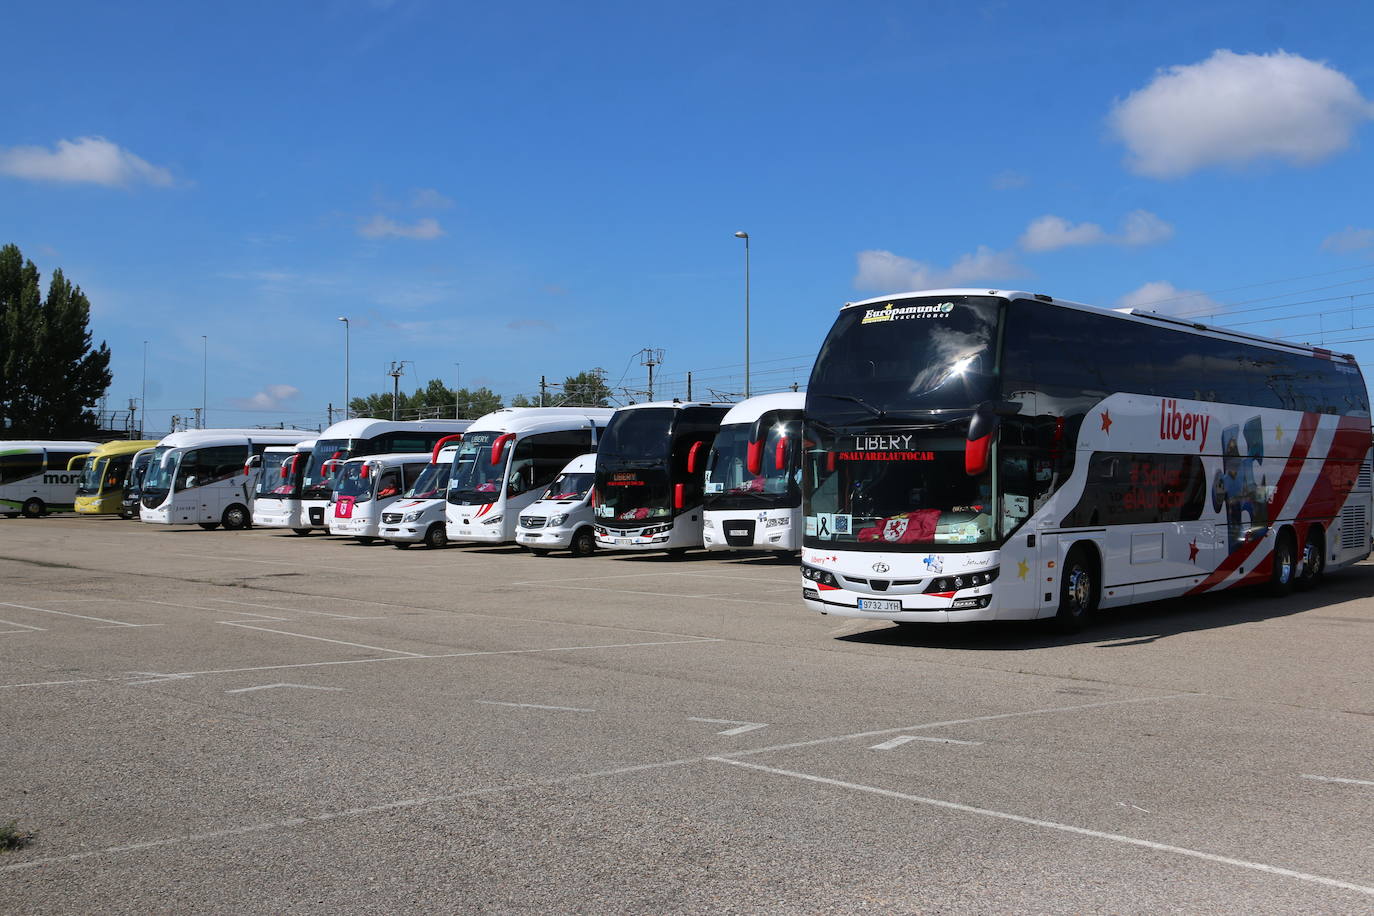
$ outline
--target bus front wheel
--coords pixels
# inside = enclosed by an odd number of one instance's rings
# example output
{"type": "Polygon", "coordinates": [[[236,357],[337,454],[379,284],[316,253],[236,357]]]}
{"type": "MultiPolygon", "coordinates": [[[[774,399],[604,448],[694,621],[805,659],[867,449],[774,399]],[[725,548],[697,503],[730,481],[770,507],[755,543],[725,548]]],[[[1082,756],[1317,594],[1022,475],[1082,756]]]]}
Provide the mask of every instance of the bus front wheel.
{"type": "Polygon", "coordinates": [[[596,549],[596,545],[594,533],[590,528],[583,528],[576,532],[570,544],[571,555],[578,558],[592,555],[596,549]]]}
{"type": "Polygon", "coordinates": [[[307,536],[311,534],[313,529],[309,528],[293,528],[292,531],[296,536],[307,536]]]}
{"type": "Polygon", "coordinates": [[[426,533],[425,540],[426,545],[432,549],[442,548],[448,546],[448,539],[446,531],[446,525],[442,522],[436,522],[430,526],[426,533]]]}
{"type": "Polygon", "coordinates": [[[218,528],[220,524],[219,522],[202,522],[197,524],[205,530],[209,531],[218,528]]]}
{"type": "Polygon", "coordinates": [[[1082,630],[1095,610],[1098,602],[1098,568],[1087,548],[1073,547],[1066,558],[1060,585],[1059,609],[1053,620],[1053,630],[1062,633],[1074,633],[1082,630]]]}
{"type": "Polygon", "coordinates": [[[1319,526],[1314,525],[1309,529],[1304,547],[1296,584],[1299,589],[1309,589],[1318,585],[1324,573],[1325,563],[1325,550],[1323,532],[1319,526]]]}
{"type": "Polygon", "coordinates": [[[225,530],[242,530],[248,528],[251,522],[251,517],[246,507],[235,503],[224,510],[221,521],[225,530]]]}
{"type": "Polygon", "coordinates": [[[45,510],[45,505],[41,499],[34,497],[26,501],[23,505],[22,514],[28,518],[36,518],[42,516],[45,510]]]}

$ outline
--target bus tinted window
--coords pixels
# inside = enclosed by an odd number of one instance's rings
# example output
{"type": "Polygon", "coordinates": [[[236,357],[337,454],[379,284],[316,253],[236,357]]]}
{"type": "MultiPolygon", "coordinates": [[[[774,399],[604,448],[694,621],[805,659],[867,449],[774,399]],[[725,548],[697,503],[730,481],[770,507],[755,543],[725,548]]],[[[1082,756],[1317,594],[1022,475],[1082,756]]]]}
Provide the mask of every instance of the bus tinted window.
{"type": "Polygon", "coordinates": [[[14,454],[0,455],[0,483],[7,483],[29,477],[39,473],[43,470],[43,456],[41,452],[27,452],[14,454]]]}

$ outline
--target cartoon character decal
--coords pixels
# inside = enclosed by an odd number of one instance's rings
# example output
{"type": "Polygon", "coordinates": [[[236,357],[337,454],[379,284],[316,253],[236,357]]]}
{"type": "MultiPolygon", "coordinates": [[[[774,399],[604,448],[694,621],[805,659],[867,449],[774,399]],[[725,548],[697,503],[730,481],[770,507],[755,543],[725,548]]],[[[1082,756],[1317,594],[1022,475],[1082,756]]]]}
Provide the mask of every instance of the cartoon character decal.
{"type": "Polygon", "coordinates": [[[1222,466],[1214,476],[1212,488],[1212,509],[1219,512],[1225,506],[1228,537],[1228,554],[1267,530],[1269,521],[1267,477],[1257,472],[1264,459],[1263,426],[1260,416],[1256,416],[1244,422],[1245,457],[1240,448],[1241,427],[1234,424],[1221,430],[1222,466]]]}

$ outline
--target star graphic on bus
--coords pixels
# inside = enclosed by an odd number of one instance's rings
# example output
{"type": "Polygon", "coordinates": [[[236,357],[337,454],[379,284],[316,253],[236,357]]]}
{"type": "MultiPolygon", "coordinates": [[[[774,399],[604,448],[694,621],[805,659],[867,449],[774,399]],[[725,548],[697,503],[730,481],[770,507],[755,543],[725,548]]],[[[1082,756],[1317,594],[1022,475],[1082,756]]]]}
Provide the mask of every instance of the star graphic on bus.
{"type": "Polygon", "coordinates": [[[1199,550],[1195,539],[1189,544],[1189,562],[1196,562],[1199,550]]]}
{"type": "Polygon", "coordinates": [[[1029,571],[1028,563],[1023,559],[1017,561],[1018,574],[1018,578],[1025,580],[1029,571]]]}
{"type": "Polygon", "coordinates": [[[1276,423],[1275,427],[1276,437],[1276,441],[1283,441],[1284,434],[1281,425],[1276,423]]]}
{"type": "Polygon", "coordinates": [[[1110,428],[1113,422],[1110,417],[1109,411],[1105,410],[1101,414],[1101,430],[1110,434],[1110,428]]]}

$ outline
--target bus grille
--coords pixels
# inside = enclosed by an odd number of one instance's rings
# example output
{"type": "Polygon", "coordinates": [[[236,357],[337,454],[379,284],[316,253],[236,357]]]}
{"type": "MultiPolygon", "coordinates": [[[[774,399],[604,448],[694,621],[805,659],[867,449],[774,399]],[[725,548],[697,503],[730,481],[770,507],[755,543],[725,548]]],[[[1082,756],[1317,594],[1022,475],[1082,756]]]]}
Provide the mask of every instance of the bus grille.
{"type": "Polygon", "coordinates": [[[536,529],[545,527],[547,521],[545,517],[529,516],[521,516],[519,519],[520,527],[528,529],[536,529]]]}
{"type": "Polygon", "coordinates": [[[1341,513],[1341,549],[1369,549],[1369,522],[1366,505],[1357,503],[1345,505],[1341,513]]]}
{"type": "Polygon", "coordinates": [[[397,524],[401,522],[403,517],[402,513],[382,513],[381,518],[382,522],[386,524],[397,524]]]}

